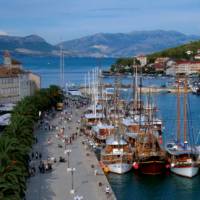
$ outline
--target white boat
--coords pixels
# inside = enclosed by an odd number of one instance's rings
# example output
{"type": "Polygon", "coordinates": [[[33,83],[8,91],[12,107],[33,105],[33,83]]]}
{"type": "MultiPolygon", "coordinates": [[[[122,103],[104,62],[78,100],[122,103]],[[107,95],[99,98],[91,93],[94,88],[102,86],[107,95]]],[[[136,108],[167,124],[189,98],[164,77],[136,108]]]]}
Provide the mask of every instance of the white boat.
{"type": "Polygon", "coordinates": [[[184,84],[184,89],[183,110],[184,121],[183,134],[183,143],[181,143],[181,134],[180,115],[181,111],[180,100],[180,89],[179,85],[180,81],[178,76],[177,83],[177,137],[177,141],[173,143],[169,143],[165,146],[169,156],[170,166],[171,173],[172,172],[178,175],[190,178],[191,178],[198,174],[199,168],[197,161],[199,153],[194,145],[190,140],[188,144],[188,139],[192,138],[187,136],[187,81],[185,77],[184,84]]]}
{"type": "Polygon", "coordinates": [[[170,171],[178,175],[186,177],[191,178],[197,175],[199,170],[199,168],[197,164],[198,153],[195,148],[185,145],[185,147],[183,146],[178,145],[174,143],[168,143],[166,149],[168,153],[169,153],[171,158],[170,171]]]}
{"type": "Polygon", "coordinates": [[[117,173],[118,174],[122,174],[127,172],[131,170],[132,169],[133,157],[133,153],[127,142],[123,139],[118,137],[112,136],[106,140],[106,146],[101,152],[101,161],[106,168],[108,168],[109,172],[117,173]]]}
{"type": "Polygon", "coordinates": [[[191,167],[189,166],[187,167],[180,167],[182,168],[176,167],[172,167],[170,168],[171,172],[172,172],[178,175],[186,177],[191,178],[197,175],[199,170],[199,168],[194,166],[195,167],[191,166],[191,167]]]}
{"type": "Polygon", "coordinates": [[[132,164],[122,163],[116,163],[114,164],[109,164],[108,167],[110,171],[111,172],[119,174],[123,174],[131,170],[132,168],[132,164]]]}

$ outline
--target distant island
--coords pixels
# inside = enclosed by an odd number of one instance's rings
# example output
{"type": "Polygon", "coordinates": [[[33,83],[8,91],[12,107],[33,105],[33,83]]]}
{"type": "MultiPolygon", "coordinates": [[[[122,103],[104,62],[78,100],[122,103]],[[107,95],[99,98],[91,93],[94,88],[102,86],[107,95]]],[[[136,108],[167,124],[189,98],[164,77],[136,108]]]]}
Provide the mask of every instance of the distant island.
{"type": "Polygon", "coordinates": [[[128,33],[99,33],[92,35],[68,41],[64,41],[58,44],[53,45],[49,43],[44,39],[39,36],[35,35],[31,35],[23,37],[2,35],[0,37],[0,52],[8,50],[12,53],[17,53],[29,55],[59,55],[61,45],[66,56],[81,57],[113,57],[117,58],[122,57],[130,57],[142,54],[150,54],[170,48],[185,44],[191,41],[196,41],[200,40],[200,36],[196,35],[186,35],[182,33],[175,31],[154,30],[152,31],[135,31],[128,33]]]}

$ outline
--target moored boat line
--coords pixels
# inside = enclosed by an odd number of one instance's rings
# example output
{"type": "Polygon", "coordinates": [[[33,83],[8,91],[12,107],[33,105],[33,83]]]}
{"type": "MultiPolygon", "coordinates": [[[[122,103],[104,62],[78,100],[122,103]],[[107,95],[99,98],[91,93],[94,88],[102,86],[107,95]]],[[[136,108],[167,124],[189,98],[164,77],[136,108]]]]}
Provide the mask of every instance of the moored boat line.
{"type": "MultiPolygon", "coordinates": [[[[83,121],[83,125],[86,135],[92,140],[94,140],[95,148],[98,146],[101,152],[101,165],[105,172],[112,172],[122,174],[130,170],[130,165],[134,169],[144,174],[153,175],[161,174],[170,169],[171,172],[187,177],[192,177],[198,173],[199,167],[197,160],[199,154],[195,149],[195,156],[188,152],[186,153],[188,157],[183,165],[183,169],[179,170],[181,162],[175,162],[174,158],[167,147],[163,145],[163,121],[157,117],[156,114],[158,110],[157,106],[153,102],[151,96],[152,91],[149,88],[146,104],[143,101],[141,97],[141,89],[134,90],[133,94],[134,96],[132,102],[122,99],[119,91],[120,83],[116,81],[114,91],[111,95],[107,96],[106,92],[99,92],[100,88],[98,83],[94,85],[95,95],[91,94],[92,97],[96,96],[98,99],[93,100],[90,108],[94,108],[92,112],[93,114],[93,123],[87,121],[83,121]],[[115,132],[120,132],[120,141],[125,141],[129,148],[130,153],[132,153],[132,158],[124,160],[124,154],[125,152],[120,143],[116,143],[116,148],[109,142],[112,138],[113,143],[116,139],[115,132]],[[98,116],[100,112],[103,117],[99,118],[98,116]],[[99,135],[101,127],[103,130],[99,135]],[[100,93],[102,98],[98,98],[100,93]],[[109,131],[110,127],[112,127],[112,131],[109,131]]],[[[188,92],[183,87],[181,92],[180,87],[178,92],[185,94],[188,92]]]]}

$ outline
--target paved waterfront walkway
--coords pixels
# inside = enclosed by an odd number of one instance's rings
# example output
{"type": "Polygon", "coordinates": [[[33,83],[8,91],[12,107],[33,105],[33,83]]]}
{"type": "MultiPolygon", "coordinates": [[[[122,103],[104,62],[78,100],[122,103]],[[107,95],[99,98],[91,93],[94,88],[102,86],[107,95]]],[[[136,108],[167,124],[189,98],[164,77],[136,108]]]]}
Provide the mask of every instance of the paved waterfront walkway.
{"type": "MultiPolygon", "coordinates": [[[[44,173],[39,173],[38,166],[39,161],[35,160],[36,170],[37,170],[36,175],[32,177],[28,180],[27,185],[26,200],[74,200],[74,197],[78,195],[83,197],[82,200],[104,200],[108,199],[112,200],[115,199],[112,190],[109,196],[105,193],[105,188],[109,184],[101,169],[99,167],[98,162],[93,152],[91,152],[84,147],[81,142],[84,138],[80,136],[72,142],[72,144],[67,145],[66,149],[71,149],[69,166],[76,169],[74,173],[74,182],[75,194],[71,194],[70,191],[72,187],[72,180],[71,173],[67,171],[67,162],[63,163],[59,162],[59,157],[61,156],[67,159],[67,155],[64,154],[65,147],[64,143],[57,138],[56,135],[58,131],[51,131],[37,130],[36,135],[38,139],[38,143],[34,147],[33,151],[37,151],[42,153],[42,159],[46,160],[49,157],[55,157],[57,161],[53,166],[53,171],[44,173]],[[48,138],[52,137],[51,138],[52,144],[48,144],[48,138]],[[97,169],[99,174],[95,176],[95,169],[97,169]],[[58,144],[60,144],[64,147],[60,148],[59,149],[58,144]],[[102,183],[102,186],[99,186],[99,183],[102,183]],[[91,167],[93,164],[94,168],[91,167]]],[[[72,118],[72,122],[68,122],[64,124],[67,135],[76,132],[77,122],[80,118],[81,112],[74,110],[72,118]]],[[[59,117],[58,116],[51,120],[51,124],[58,124],[59,117]]]]}

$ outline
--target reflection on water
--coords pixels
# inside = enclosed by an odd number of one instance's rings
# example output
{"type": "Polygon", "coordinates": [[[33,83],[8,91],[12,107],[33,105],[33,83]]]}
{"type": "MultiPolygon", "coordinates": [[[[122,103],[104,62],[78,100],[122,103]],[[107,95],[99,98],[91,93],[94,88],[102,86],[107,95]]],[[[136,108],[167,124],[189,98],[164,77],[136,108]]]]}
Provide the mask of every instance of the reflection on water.
{"type": "MultiPolygon", "coordinates": [[[[116,194],[118,200],[169,200],[186,199],[195,200],[200,198],[200,176],[198,175],[191,179],[180,177],[169,172],[162,176],[150,176],[138,174],[132,171],[132,172],[122,175],[108,174],[108,179],[113,189],[116,194]]],[[[176,94],[156,94],[155,96],[156,104],[159,110],[159,116],[163,121],[165,128],[163,135],[165,140],[169,140],[176,132],[176,94]]],[[[200,108],[199,104],[200,100],[200,96],[197,96],[190,94],[189,97],[190,110],[189,115],[189,131],[194,133],[195,142],[197,142],[198,134],[200,127],[200,108]]]]}
{"type": "Polygon", "coordinates": [[[118,200],[169,200],[186,199],[197,200],[200,195],[199,184],[200,186],[200,179],[198,176],[193,178],[194,179],[189,179],[177,176],[173,174],[167,173],[161,176],[147,176],[135,173],[132,171],[128,173],[123,175],[112,174],[110,173],[107,177],[116,195],[118,200]]]}

